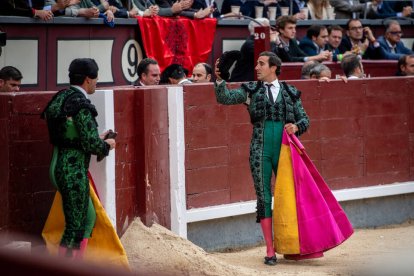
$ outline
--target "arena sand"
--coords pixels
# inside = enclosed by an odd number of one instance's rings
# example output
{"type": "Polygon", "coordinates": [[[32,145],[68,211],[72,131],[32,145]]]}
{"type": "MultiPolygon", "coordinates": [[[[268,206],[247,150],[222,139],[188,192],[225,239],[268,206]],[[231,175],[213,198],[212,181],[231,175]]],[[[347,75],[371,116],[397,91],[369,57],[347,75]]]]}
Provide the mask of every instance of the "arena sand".
{"type": "Polygon", "coordinates": [[[272,267],[262,264],[265,249],[264,245],[232,252],[222,253],[207,253],[201,248],[186,240],[179,237],[167,229],[157,224],[147,227],[137,218],[130,226],[121,240],[125,247],[132,269],[139,274],[150,275],[221,275],[225,276],[236,275],[385,275],[414,275],[414,222],[408,222],[402,225],[397,225],[384,228],[370,229],[357,229],[352,237],[338,247],[326,252],[324,258],[296,262],[285,260],[278,254],[278,264],[272,267]]]}

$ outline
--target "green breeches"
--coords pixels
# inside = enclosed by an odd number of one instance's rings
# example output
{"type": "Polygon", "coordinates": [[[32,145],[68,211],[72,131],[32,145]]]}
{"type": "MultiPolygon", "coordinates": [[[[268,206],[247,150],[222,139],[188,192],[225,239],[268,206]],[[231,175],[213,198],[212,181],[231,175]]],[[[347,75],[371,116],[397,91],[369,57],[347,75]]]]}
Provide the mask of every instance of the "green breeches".
{"type": "Polygon", "coordinates": [[[65,228],[60,245],[70,248],[78,248],[83,238],[90,238],[96,221],[96,212],[89,194],[89,180],[87,176],[87,171],[81,164],[82,162],[75,162],[76,151],[68,149],[60,150],[55,146],[50,169],[50,176],[52,183],[60,193],[62,197],[63,209],[65,217],[65,228]]]}
{"type": "Polygon", "coordinates": [[[272,191],[271,187],[272,171],[273,171],[276,177],[277,173],[277,170],[282,139],[283,126],[282,122],[269,121],[265,121],[264,126],[263,146],[262,173],[262,178],[264,197],[264,217],[272,217],[272,191]]]}

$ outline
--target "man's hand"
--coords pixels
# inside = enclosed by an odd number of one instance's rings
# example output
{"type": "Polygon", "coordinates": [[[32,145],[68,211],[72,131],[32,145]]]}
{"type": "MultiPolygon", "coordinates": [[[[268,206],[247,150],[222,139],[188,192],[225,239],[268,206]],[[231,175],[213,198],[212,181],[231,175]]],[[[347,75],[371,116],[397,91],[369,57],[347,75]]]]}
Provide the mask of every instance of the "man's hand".
{"type": "Polygon", "coordinates": [[[110,150],[114,149],[116,147],[116,143],[115,139],[105,139],[107,140],[103,140],[108,144],[109,144],[110,148],[110,150]]]}
{"type": "Polygon", "coordinates": [[[286,131],[289,135],[296,133],[298,131],[298,127],[295,124],[289,123],[284,126],[284,127],[286,131]]]}
{"type": "Polygon", "coordinates": [[[413,10],[411,6],[405,6],[407,7],[403,7],[402,14],[404,17],[408,17],[412,15],[411,14],[413,10]]]}
{"type": "Polygon", "coordinates": [[[34,17],[39,18],[44,21],[47,21],[52,19],[53,18],[53,14],[52,11],[44,10],[35,10],[35,12],[34,17]]]}
{"type": "Polygon", "coordinates": [[[364,27],[364,33],[367,38],[370,41],[368,42],[374,43],[376,40],[371,29],[368,27],[364,27]]]}
{"type": "Polygon", "coordinates": [[[214,13],[214,8],[212,7],[206,7],[205,9],[201,9],[194,14],[194,18],[201,19],[208,17],[213,11],[214,13]]]}
{"type": "Polygon", "coordinates": [[[215,71],[216,81],[222,81],[222,79],[220,75],[221,74],[219,70],[218,66],[220,59],[218,58],[215,63],[215,71]]]}
{"type": "Polygon", "coordinates": [[[317,56],[317,60],[320,61],[326,61],[332,58],[332,53],[328,50],[324,50],[326,51],[323,51],[319,54],[317,56]]]}

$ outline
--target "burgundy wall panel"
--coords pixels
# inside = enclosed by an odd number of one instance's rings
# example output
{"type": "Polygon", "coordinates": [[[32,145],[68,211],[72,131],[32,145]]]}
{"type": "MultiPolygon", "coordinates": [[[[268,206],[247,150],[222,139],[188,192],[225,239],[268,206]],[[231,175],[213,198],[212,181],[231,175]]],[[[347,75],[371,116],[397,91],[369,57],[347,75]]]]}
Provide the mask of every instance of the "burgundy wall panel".
{"type": "MultiPolygon", "coordinates": [[[[311,126],[308,132],[302,136],[301,140],[318,169],[332,189],[341,189],[408,181],[413,180],[414,119],[413,78],[383,78],[358,80],[345,83],[341,80],[333,80],[329,83],[310,80],[287,81],[302,91],[302,102],[311,120],[311,126]]],[[[225,106],[212,102],[207,96],[214,97],[211,85],[185,86],[185,116],[186,162],[187,207],[192,208],[250,200],[255,198],[252,180],[248,163],[250,137],[252,129],[246,109],[243,105],[233,106],[225,106]],[[201,127],[202,119],[194,116],[210,114],[201,127]],[[195,112],[200,109],[214,111],[215,115],[205,112],[195,112]],[[205,173],[216,176],[214,181],[205,173]],[[226,167],[221,166],[228,156],[226,167]],[[203,96],[205,101],[195,101],[203,96]]],[[[232,88],[240,84],[231,84],[232,88]]]]}

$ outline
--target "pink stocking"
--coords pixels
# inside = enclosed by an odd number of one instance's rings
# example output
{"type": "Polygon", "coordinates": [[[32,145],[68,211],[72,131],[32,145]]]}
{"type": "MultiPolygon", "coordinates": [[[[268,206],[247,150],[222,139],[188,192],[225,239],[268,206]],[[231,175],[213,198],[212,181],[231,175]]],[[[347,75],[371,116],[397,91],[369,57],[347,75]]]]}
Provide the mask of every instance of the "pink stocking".
{"type": "Polygon", "coordinates": [[[263,218],[265,219],[261,219],[260,222],[262,230],[266,245],[267,251],[267,257],[271,257],[275,255],[275,252],[273,246],[273,241],[272,222],[272,218],[263,218]]]}

